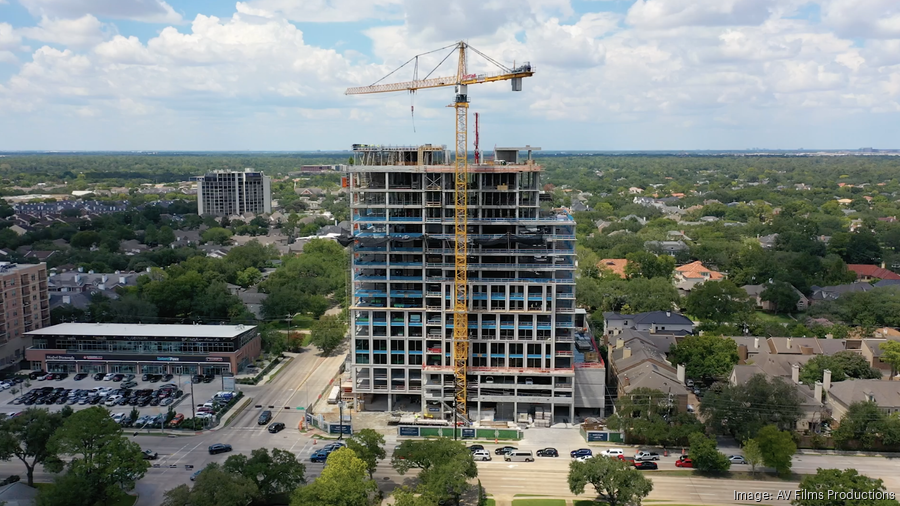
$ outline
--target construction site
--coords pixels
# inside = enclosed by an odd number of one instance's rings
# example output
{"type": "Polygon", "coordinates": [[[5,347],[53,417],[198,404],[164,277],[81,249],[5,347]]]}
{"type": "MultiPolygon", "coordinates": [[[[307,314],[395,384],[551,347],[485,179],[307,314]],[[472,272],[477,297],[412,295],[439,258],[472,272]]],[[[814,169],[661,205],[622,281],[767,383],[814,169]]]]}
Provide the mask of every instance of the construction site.
{"type": "Polygon", "coordinates": [[[577,416],[604,416],[605,368],[583,316],[575,308],[575,221],[565,209],[541,208],[541,168],[532,157],[538,147],[496,147],[488,158],[480,153],[476,115],[474,163],[470,163],[468,149],[468,84],[512,80],[512,91],[521,91],[521,80],[534,74],[530,63],[491,74],[470,74],[466,68],[467,44],[460,42],[452,47],[458,54],[457,76],[348,89],[346,94],[367,94],[455,85],[456,145],[452,151],[444,145],[427,144],[415,146],[353,145],[352,165],[342,166],[350,198],[353,245],[351,271],[351,393],[358,411],[401,411],[420,414],[424,419],[449,420],[463,426],[483,422],[527,422],[535,427],[574,422],[577,416]]]}

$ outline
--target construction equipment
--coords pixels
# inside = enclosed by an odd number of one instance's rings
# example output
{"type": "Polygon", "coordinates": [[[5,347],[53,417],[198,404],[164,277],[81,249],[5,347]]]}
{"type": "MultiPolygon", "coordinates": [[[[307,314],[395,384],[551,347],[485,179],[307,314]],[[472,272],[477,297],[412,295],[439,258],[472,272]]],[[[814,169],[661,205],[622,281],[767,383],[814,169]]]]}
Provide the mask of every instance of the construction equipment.
{"type": "Polygon", "coordinates": [[[474,113],[475,119],[475,130],[474,153],[474,164],[478,166],[481,162],[481,155],[479,145],[479,113],[474,113]]]}
{"type": "Polygon", "coordinates": [[[349,88],[344,93],[350,95],[405,91],[412,93],[420,89],[455,86],[454,106],[456,114],[455,132],[456,136],[454,177],[455,183],[454,204],[455,260],[453,323],[453,353],[455,397],[454,410],[462,419],[467,420],[467,368],[469,351],[468,334],[467,228],[468,192],[467,114],[469,105],[467,89],[468,85],[510,80],[513,91],[521,91],[523,78],[533,76],[534,70],[529,62],[509,69],[461,40],[452,45],[415,56],[380,80],[369,86],[349,88]],[[418,79],[418,57],[453,47],[450,53],[430,72],[422,79],[418,79]],[[467,53],[468,49],[500,69],[500,72],[490,73],[470,74],[467,69],[467,53]],[[454,53],[458,54],[456,76],[430,78],[431,74],[454,53]],[[414,61],[414,77],[412,81],[387,84],[378,83],[414,61]]]}

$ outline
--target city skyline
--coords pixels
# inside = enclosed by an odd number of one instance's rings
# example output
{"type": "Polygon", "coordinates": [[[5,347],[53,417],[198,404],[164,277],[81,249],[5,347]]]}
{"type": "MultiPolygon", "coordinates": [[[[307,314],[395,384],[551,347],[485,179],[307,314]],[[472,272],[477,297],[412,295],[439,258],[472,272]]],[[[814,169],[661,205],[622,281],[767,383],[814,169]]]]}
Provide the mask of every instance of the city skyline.
{"type": "MultiPolygon", "coordinates": [[[[356,142],[392,144],[450,143],[454,131],[450,89],[426,90],[414,95],[344,97],[344,88],[372,84],[413,56],[463,40],[507,66],[529,60],[537,69],[520,93],[509,93],[508,83],[486,84],[471,92],[472,111],[480,112],[482,147],[520,142],[561,150],[744,150],[758,145],[771,149],[825,149],[892,148],[900,109],[900,6],[888,0],[766,0],[696,1],[676,0],[594,1],[542,0],[481,3],[459,0],[440,7],[404,0],[337,0],[310,5],[279,0],[236,2],[190,1],[0,0],[0,151],[42,150],[285,151],[341,150],[356,142]]],[[[430,71],[444,55],[440,52],[420,58],[420,76],[430,71]]],[[[481,59],[471,57],[472,71],[488,70],[481,59]]],[[[412,79],[406,67],[388,80],[412,79]]],[[[453,69],[446,64],[433,75],[452,75],[453,69]]]]}

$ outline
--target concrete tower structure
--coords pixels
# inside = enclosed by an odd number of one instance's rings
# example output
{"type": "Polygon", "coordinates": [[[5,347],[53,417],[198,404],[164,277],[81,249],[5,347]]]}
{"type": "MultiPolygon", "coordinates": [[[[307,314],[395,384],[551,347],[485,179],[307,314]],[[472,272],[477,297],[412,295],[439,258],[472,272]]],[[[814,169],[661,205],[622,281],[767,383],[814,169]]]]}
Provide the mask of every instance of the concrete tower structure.
{"type": "Polygon", "coordinates": [[[272,212],[271,185],[270,178],[261,172],[246,168],[243,172],[237,171],[217,171],[193,178],[198,182],[198,215],[225,216],[268,213],[272,212]]]}
{"type": "MultiPolygon", "coordinates": [[[[354,145],[354,165],[343,166],[350,195],[352,233],[351,376],[353,391],[360,409],[419,411],[439,419],[452,417],[454,392],[452,356],[454,263],[454,169],[445,146],[382,146],[354,145]]],[[[575,222],[567,212],[540,209],[540,168],[531,158],[531,152],[541,148],[496,148],[493,162],[469,166],[468,197],[468,273],[469,315],[468,410],[471,420],[518,420],[524,413],[551,422],[572,421],[575,416],[575,368],[592,368],[576,350],[575,289],[575,222]]],[[[600,380],[597,404],[603,407],[603,364],[594,358],[600,380]]]]}

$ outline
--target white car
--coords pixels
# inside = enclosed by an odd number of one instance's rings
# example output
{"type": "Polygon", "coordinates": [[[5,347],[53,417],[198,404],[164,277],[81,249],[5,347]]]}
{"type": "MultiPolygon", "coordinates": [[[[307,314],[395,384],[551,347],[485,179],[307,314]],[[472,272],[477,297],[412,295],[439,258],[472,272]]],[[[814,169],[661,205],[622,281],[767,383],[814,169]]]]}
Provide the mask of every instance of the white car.
{"type": "Polygon", "coordinates": [[[620,448],[613,448],[602,451],[602,455],[604,455],[610,457],[615,457],[624,456],[624,450],[620,448]]]}
{"type": "Polygon", "coordinates": [[[113,415],[112,414],[112,419],[116,422],[118,423],[122,421],[121,420],[125,418],[125,414],[123,413],[117,413],[113,415]]]}
{"type": "Polygon", "coordinates": [[[482,449],[481,450],[477,450],[473,452],[473,459],[477,461],[492,461],[491,453],[486,450],[482,449]]]}
{"type": "Polygon", "coordinates": [[[3,391],[12,387],[10,385],[6,383],[0,383],[0,391],[3,391]]]}
{"type": "Polygon", "coordinates": [[[115,373],[109,373],[105,375],[103,379],[105,381],[111,381],[115,375],[115,373]]]}
{"type": "Polygon", "coordinates": [[[575,460],[581,462],[585,462],[590,459],[594,457],[593,456],[585,455],[581,456],[579,456],[575,458],[575,460]]]}
{"type": "Polygon", "coordinates": [[[728,458],[731,463],[734,464],[747,464],[747,462],[743,456],[739,455],[730,455],[728,458]]]}

